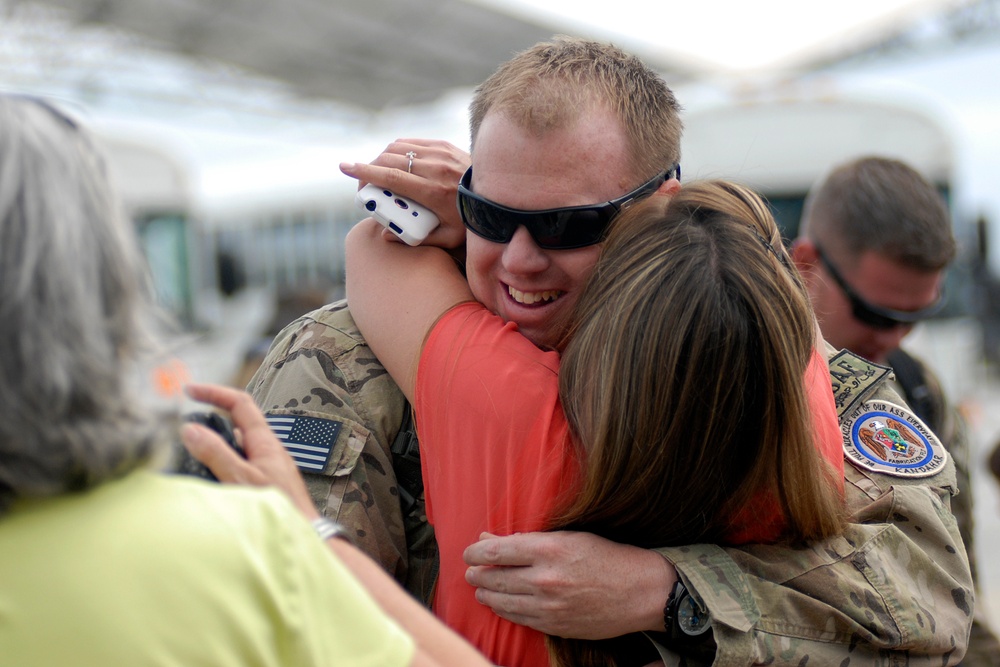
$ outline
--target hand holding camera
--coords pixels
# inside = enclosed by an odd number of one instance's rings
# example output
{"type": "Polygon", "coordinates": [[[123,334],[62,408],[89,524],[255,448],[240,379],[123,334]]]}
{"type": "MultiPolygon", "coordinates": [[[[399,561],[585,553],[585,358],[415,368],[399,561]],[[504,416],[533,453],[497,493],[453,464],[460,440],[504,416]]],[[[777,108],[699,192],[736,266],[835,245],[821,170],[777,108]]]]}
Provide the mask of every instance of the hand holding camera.
{"type": "MultiPolygon", "coordinates": [[[[218,434],[228,446],[242,457],[246,456],[242,447],[237,443],[233,429],[228,419],[216,412],[196,412],[184,416],[184,421],[203,425],[218,434]]],[[[192,456],[185,447],[179,446],[173,471],[179,474],[189,475],[213,481],[219,481],[213,472],[204,464],[192,456]]]]}

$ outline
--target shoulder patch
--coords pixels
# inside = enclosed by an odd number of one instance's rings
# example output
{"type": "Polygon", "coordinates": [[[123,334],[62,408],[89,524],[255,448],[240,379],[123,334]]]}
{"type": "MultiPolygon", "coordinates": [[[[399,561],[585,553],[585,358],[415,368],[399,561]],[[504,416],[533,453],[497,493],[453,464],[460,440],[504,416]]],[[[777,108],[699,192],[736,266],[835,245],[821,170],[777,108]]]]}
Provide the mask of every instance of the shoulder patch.
{"type": "Polygon", "coordinates": [[[926,477],[940,472],[947,461],[947,453],[935,435],[908,409],[886,401],[872,400],[864,403],[842,426],[845,456],[855,467],[899,477],[926,477]]]}
{"type": "Polygon", "coordinates": [[[342,426],[342,422],[306,416],[265,414],[267,423],[301,470],[315,473],[324,471],[342,426]]]}
{"type": "Polygon", "coordinates": [[[877,385],[891,373],[891,369],[869,361],[845,349],[828,360],[828,363],[835,402],[839,418],[852,414],[877,385]]]}

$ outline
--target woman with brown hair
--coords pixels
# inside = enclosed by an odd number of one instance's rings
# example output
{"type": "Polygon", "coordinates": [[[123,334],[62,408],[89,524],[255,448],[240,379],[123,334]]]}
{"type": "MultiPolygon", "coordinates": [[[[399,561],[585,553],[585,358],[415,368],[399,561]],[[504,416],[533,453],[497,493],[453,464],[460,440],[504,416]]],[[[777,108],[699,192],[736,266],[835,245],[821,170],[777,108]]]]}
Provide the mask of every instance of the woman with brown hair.
{"type": "MultiPolygon", "coordinates": [[[[816,330],[806,293],[783,248],[775,224],[761,200],[747,189],[721,181],[687,185],[671,199],[657,195],[633,206],[617,220],[574,313],[562,364],[556,352],[540,350],[473,299],[452,258],[436,248],[409,248],[383,241],[378,224],[363,221],[348,236],[348,293],[355,319],[372,347],[416,408],[428,509],[441,549],[441,569],[434,610],[499,664],[538,664],[545,660],[539,633],[503,620],[475,601],[473,589],[465,584],[461,552],[484,531],[499,534],[553,528],[580,528],[640,547],[715,541],[730,543],[811,540],[837,534],[843,524],[836,466],[842,466],[839,431],[828,428],[834,410],[824,358],[814,346],[816,330]]],[[[555,656],[563,664],[626,664],[634,645],[554,640],[555,656]]]]}
{"type": "MultiPolygon", "coordinates": [[[[755,542],[776,540],[786,533],[801,539],[818,539],[841,527],[830,495],[814,489],[814,481],[823,477],[812,443],[810,415],[802,380],[814,351],[814,322],[807,294],[780,241],[779,233],[764,203],[752,192],[729,182],[688,185],[665,206],[657,202],[624,217],[608,241],[601,260],[577,306],[560,367],[560,395],[566,414],[586,452],[587,463],[582,490],[560,521],[562,528],[579,528],[645,547],[708,541],[755,542]],[[762,526],[760,509],[740,511],[763,491],[775,506],[774,521],[762,526]],[[682,519],[664,523],[658,510],[665,506],[682,519]]],[[[824,360],[809,369],[820,371],[821,381],[828,382],[824,360]]]]}

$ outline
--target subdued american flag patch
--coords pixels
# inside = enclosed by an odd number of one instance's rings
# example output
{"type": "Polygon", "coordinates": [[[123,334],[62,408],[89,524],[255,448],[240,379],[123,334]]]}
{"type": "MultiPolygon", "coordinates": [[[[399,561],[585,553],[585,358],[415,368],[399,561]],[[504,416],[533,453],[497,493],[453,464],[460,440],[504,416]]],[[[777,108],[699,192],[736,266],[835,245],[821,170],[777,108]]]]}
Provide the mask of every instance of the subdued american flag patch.
{"type": "Polygon", "coordinates": [[[339,433],[342,422],[311,417],[290,415],[277,415],[267,414],[266,419],[272,430],[284,446],[300,469],[309,472],[322,472],[325,468],[339,433]]]}

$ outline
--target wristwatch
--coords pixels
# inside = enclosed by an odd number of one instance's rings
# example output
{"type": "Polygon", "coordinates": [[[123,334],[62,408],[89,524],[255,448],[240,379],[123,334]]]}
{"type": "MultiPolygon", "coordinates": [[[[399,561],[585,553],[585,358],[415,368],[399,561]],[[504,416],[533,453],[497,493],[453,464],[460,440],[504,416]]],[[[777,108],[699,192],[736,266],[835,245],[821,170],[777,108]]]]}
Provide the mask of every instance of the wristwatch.
{"type": "Polygon", "coordinates": [[[665,631],[672,639],[682,639],[686,637],[695,637],[703,634],[711,628],[709,612],[691,596],[683,582],[678,578],[668,598],[664,612],[665,631]]]}
{"type": "Polygon", "coordinates": [[[353,544],[353,542],[343,525],[324,517],[320,517],[311,521],[311,525],[321,540],[325,541],[331,538],[337,538],[342,539],[353,544]]]}

